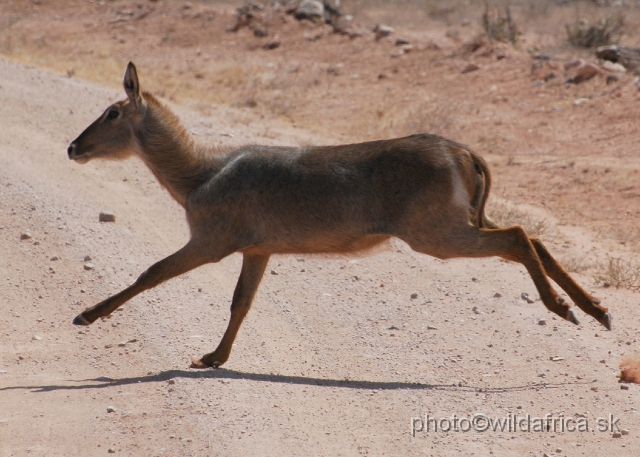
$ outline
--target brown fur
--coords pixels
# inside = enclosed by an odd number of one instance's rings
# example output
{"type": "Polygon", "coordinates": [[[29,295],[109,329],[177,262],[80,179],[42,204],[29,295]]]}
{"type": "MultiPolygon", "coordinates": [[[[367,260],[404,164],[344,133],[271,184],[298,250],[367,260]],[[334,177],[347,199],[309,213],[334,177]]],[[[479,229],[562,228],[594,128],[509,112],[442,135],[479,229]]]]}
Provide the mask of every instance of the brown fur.
{"type": "Polygon", "coordinates": [[[491,185],[491,177],[486,161],[468,147],[435,135],[423,134],[390,140],[347,145],[301,148],[286,147],[246,146],[231,150],[218,150],[196,145],[173,113],[150,94],[140,92],[136,68],[130,63],[125,74],[124,85],[128,98],[111,106],[68,147],[69,158],[84,164],[92,158],[125,158],[135,153],[144,161],[160,182],[185,209],[192,239],[180,250],[150,267],[133,285],[80,314],[73,323],[87,325],[112,312],[132,297],[169,279],[206,263],[216,262],[234,252],[243,253],[243,267],[232,299],[230,323],[217,349],[192,363],[194,367],[219,366],[228,359],[234,339],[250,306],[271,254],[278,253],[350,253],[370,249],[393,237],[401,238],[417,251],[440,258],[500,256],[523,264],[530,274],[546,307],[566,319],[578,323],[572,310],[558,295],[549,282],[547,275],[563,288],[579,307],[610,329],[611,317],[598,301],[580,287],[553,258],[539,240],[529,238],[521,227],[499,228],[483,213],[491,185]]]}

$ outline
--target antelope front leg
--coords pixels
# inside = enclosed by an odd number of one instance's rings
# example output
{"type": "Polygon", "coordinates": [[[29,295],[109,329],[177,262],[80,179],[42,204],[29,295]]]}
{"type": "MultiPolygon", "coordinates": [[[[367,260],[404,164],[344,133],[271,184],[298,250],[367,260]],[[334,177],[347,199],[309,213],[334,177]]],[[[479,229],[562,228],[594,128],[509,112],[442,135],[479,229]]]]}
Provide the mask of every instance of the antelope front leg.
{"type": "Polygon", "coordinates": [[[200,359],[192,359],[191,368],[203,368],[212,367],[216,368],[223,364],[228,360],[234,340],[245,317],[248,312],[266,267],[269,259],[269,255],[250,255],[244,254],[242,270],[237,283],[232,300],[230,321],[223,337],[217,348],[214,352],[206,354],[200,359]]]}
{"type": "Polygon", "coordinates": [[[73,324],[78,325],[89,325],[99,318],[110,314],[126,302],[138,294],[155,286],[169,279],[184,273],[208,262],[202,255],[199,249],[190,242],[180,250],[153,265],[143,273],[134,284],[115,295],[108,298],[95,306],[86,309],[74,319],[73,324]]]}
{"type": "Polygon", "coordinates": [[[567,293],[577,306],[585,312],[593,317],[610,331],[612,318],[607,308],[600,306],[600,301],[592,296],[579,285],[574,280],[551,255],[541,241],[536,238],[529,238],[534,247],[541,261],[548,276],[552,279],[567,293]]]}

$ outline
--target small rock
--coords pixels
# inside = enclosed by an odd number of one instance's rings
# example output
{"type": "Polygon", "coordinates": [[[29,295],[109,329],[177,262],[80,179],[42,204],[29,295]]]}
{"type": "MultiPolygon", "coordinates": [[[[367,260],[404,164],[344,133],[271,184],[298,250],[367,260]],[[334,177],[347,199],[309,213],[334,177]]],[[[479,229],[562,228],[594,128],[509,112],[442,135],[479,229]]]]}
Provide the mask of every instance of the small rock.
{"type": "Polygon", "coordinates": [[[275,270],[271,270],[271,275],[278,275],[279,273],[275,270]]]}
{"type": "Polygon", "coordinates": [[[375,33],[375,37],[376,41],[388,36],[394,33],[395,31],[393,27],[387,26],[383,24],[378,24],[374,27],[373,32],[375,33]]]}
{"type": "Polygon", "coordinates": [[[602,68],[606,70],[618,73],[624,73],[627,71],[625,67],[619,63],[615,63],[610,61],[604,61],[602,65],[602,68]]]}
{"type": "Polygon", "coordinates": [[[324,6],[322,2],[315,0],[303,0],[295,11],[294,17],[299,20],[307,19],[316,22],[324,22],[324,6]]]}
{"type": "Polygon", "coordinates": [[[32,337],[32,340],[35,341],[41,341],[42,339],[42,337],[37,335],[36,335],[32,337]]]}
{"type": "Polygon", "coordinates": [[[275,39],[275,40],[269,42],[263,45],[262,48],[266,50],[272,50],[277,48],[281,45],[281,41],[279,39],[275,39]]]}
{"type": "Polygon", "coordinates": [[[590,389],[592,391],[597,392],[598,390],[598,386],[591,386],[590,389]]]}
{"type": "Polygon", "coordinates": [[[493,297],[496,298],[500,298],[503,296],[499,293],[495,293],[493,297]]]}
{"type": "Polygon", "coordinates": [[[622,429],[621,432],[622,436],[623,434],[624,436],[629,435],[630,431],[629,433],[629,430],[625,429],[622,429]]]}
{"type": "Polygon", "coordinates": [[[93,270],[95,269],[95,265],[92,263],[88,262],[84,264],[84,269],[88,271],[93,270]]]}
{"type": "Polygon", "coordinates": [[[113,413],[117,411],[115,407],[113,406],[108,406],[107,409],[107,413],[113,413]]]}
{"type": "Polygon", "coordinates": [[[399,38],[396,39],[395,44],[397,46],[409,45],[410,43],[410,41],[408,39],[399,37],[399,38]]]}
{"type": "Polygon", "coordinates": [[[430,325],[428,325],[427,328],[429,330],[437,330],[437,327],[430,325]]]}
{"type": "Polygon", "coordinates": [[[617,431],[615,431],[614,433],[613,431],[612,437],[615,438],[620,438],[622,436],[621,432],[617,431]]]}
{"type": "Polygon", "coordinates": [[[614,84],[620,80],[620,76],[617,74],[609,74],[611,75],[607,75],[606,82],[607,86],[608,85],[614,84]]]}
{"type": "Polygon", "coordinates": [[[546,373],[542,372],[544,373],[540,373],[539,372],[538,377],[544,378],[546,377],[546,373]]]}
{"type": "Polygon", "coordinates": [[[106,211],[100,212],[98,221],[103,222],[115,222],[115,217],[114,213],[106,211]]]}
{"type": "Polygon", "coordinates": [[[108,453],[116,453],[116,450],[113,448],[109,448],[108,451],[108,453]]]}
{"type": "Polygon", "coordinates": [[[388,330],[399,330],[399,328],[397,326],[393,325],[389,327],[388,330]]]}
{"type": "Polygon", "coordinates": [[[259,38],[263,38],[269,35],[269,31],[263,27],[255,27],[257,28],[253,29],[253,35],[259,38]]]}
{"type": "Polygon", "coordinates": [[[546,319],[544,318],[540,318],[541,319],[538,319],[537,323],[539,324],[537,325],[545,326],[546,324],[546,319]]]}
{"type": "Polygon", "coordinates": [[[85,255],[84,260],[86,262],[88,262],[92,260],[92,259],[89,255],[85,255]]]}
{"type": "Polygon", "coordinates": [[[620,387],[621,390],[629,390],[629,386],[625,384],[621,384],[620,387]]]}
{"type": "Polygon", "coordinates": [[[51,261],[55,261],[59,260],[59,257],[56,255],[52,256],[50,259],[51,261]]]}
{"type": "Polygon", "coordinates": [[[416,293],[412,293],[410,297],[412,298],[410,299],[416,299],[418,298],[418,294],[416,293]]]}
{"type": "Polygon", "coordinates": [[[564,66],[565,70],[569,70],[569,69],[578,67],[585,64],[585,60],[577,58],[576,59],[572,59],[565,63],[564,66]]]}
{"type": "Polygon", "coordinates": [[[166,384],[173,385],[176,383],[175,379],[170,379],[166,382],[168,383],[166,384]]]}
{"type": "Polygon", "coordinates": [[[528,294],[523,292],[521,295],[521,298],[526,301],[530,304],[534,303],[534,300],[531,299],[528,294]]]}
{"type": "Polygon", "coordinates": [[[554,362],[561,361],[565,359],[562,357],[556,356],[552,356],[554,357],[550,357],[550,360],[554,362]]]}
{"type": "Polygon", "coordinates": [[[480,67],[477,65],[473,63],[470,63],[466,65],[461,69],[461,73],[463,74],[479,70],[480,67]]]}
{"type": "Polygon", "coordinates": [[[20,238],[22,240],[28,240],[32,238],[32,236],[31,232],[27,230],[28,231],[24,231],[26,232],[21,233],[20,238]]]}
{"type": "Polygon", "coordinates": [[[472,311],[476,314],[481,314],[481,313],[478,307],[476,306],[475,305],[472,309],[472,311]]]}
{"type": "Polygon", "coordinates": [[[573,104],[576,106],[578,106],[589,101],[589,99],[585,98],[581,98],[574,100],[573,104]]]}

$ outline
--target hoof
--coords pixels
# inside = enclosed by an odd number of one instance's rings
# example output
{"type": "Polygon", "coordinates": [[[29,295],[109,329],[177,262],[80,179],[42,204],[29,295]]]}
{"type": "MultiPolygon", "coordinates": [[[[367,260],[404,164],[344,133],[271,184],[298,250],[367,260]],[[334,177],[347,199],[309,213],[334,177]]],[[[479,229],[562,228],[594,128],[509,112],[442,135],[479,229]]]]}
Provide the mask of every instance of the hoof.
{"type": "Polygon", "coordinates": [[[210,368],[210,367],[203,363],[201,359],[197,359],[194,357],[192,357],[190,368],[199,369],[203,369],[210,368]]]}
{"type": "Polygon", "coordinates": [[[87,326],[91,324],[91,323],[80,314],[73,320],[73,324],[76,325],[87,326]]]}
{"type": "Polygon", "coordinates": [[[611,331],[612,327],[611,323],[612,317],[610,313],[608,311],[599,322],[608,330],[611,331]]]}
{"type": "Polygon", "coordinates": [[[576,325],[579,325],[579,322],[575,315],[572,308],[567,311],[566,321],[567,320],[576,325]]]}

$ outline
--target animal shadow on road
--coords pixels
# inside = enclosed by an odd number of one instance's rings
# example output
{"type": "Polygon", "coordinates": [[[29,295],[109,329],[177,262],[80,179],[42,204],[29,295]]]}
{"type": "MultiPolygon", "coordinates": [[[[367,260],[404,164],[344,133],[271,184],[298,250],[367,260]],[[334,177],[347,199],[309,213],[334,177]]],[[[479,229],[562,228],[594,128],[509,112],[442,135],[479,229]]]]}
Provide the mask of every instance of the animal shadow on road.
{"type": "Polygon", "coordinates": [[[61,384],[24,386],[11,386],[0,388],[0,391],[19,390],[30,390],[35,393],[62,390],[72,390],[97,389],[122,386],[131,384],[164,382],[178,378],[190,379],[247,380],[259,382],[341,388],[372,390],[421,390],[496,393],[537,390],[547,388],[558,388],[589,383],[581,382],[549,383],[535,383],[524,385],[505,387],[458,386],[451,384],[430,384],[415,382],[387,382],[377,381],[333,379],[260,373],[250,373],[219,368],[214,370],[204,371],[180,370],[169,370],[155,374],[143,376],[116,379],[104,377],[74,381],[68,381],[73,384],[65,385],[61,384]]]}

